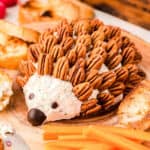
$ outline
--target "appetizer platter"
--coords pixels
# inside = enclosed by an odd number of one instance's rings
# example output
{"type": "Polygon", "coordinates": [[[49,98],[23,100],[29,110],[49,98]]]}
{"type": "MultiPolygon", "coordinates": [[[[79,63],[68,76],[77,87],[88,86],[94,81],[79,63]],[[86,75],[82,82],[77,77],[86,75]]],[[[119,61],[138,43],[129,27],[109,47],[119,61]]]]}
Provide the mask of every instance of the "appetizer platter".
{"type": "Polygon", "coordinates": [[[2,20],[0,22],[0,46],[1,50],[0,61],[1,70],[0,75],[1,82],[0,121],[11,124],[12,128],[5,126],[5,123],[0,126],[0,146],[5,147],[16,148],[19,142],[22,144],[18,145],[26,150],[31,149],[60,150],[58,149],[71,150],[91,150],[93,146],[103,150],[123,149],[134,150],[134,149],[145,150],[149,149],[148,143],[150,138],[149,132],[145,132],[150,128],[150,64],[150,52],[150,44],[122,29],[118,27],[104,24],[99,18],[94,18],[94,10],[85,4],[75,0],[71,2],[58,0],[56,4],[53,0],[48,6],[46,2],[29,1],[19,5],[19,21],[21,25],[15,25],[2,20]],[[62,10],[69,6],[73,13],[68,15],[66,20],[62,14],[62,10]],[[19,135],[21,140],[17,142],[9,140],[4,138],[11,135],[17,136],[19,135]],[[87,11],[86,15],[83,13],[81,7],[87,11]],[[27,14],[32,10],[31,15],[27,14]],[[48,7],[51,3],[52,8],[48,7]],[[62,5],[61,10],[58,6],[62,5]],[[52,12],[53,16],[48,13],[52,12]]]}

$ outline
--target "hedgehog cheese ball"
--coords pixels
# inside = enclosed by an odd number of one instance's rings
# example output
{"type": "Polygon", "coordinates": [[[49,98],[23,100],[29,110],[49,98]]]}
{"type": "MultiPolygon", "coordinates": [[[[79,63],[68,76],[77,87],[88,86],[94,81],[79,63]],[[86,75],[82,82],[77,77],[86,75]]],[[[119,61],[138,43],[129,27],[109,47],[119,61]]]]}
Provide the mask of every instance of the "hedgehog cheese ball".
{"type": "Polygon", "coordinates": [[[53,29],[49,29],[43,33],[41,35],[38,43],[31,45],[28,51],[28,56],[27,61],[23,61],[20,65],[20,70],[21,74],[17,79],[18,83],[22,86],[28,110],[28,121],[33,125],[39,125],[45,122],[78,117],[85,117],[97,115],[101,115],[109,111],[113,107],[122,101],[123,97],[129,93],[144,77],[144,75],[138,65],[142,58],[134,44],[128,37],[122,36],[120,28],[111,26],[105,25],[98,19],[94,19],[92,20],[80,20],[69,23],[65,20],[53,29]]]}

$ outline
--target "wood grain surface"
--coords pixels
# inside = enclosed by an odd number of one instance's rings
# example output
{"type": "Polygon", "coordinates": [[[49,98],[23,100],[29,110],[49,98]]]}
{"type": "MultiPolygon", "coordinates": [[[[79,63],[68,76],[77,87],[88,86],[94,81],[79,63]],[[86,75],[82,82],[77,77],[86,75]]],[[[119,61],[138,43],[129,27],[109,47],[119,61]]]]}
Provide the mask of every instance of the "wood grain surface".
{"type": "MultiPolygon", "coordinates": [[[[17,131],[17,133],[21,135],[25,140],[32,150],[43,150],[42,131],[40,127],[32,127],[28,122],[26,118],[27,109],[24,101],[24,97],[22,91],[14,82],[14,94],[11,99],[11,103],[9,107],[5,111],[0,113],[0,120],[2,120],[11,123],[13,126],[17,131]]],[[[71,125],[76,124],[74,125],[93,124],[117,125],[117,117],[114,113],[110,113],[110,114],[106,116],[98,117],[87,119],[75,119],[67,121],[62,121],[51,123],[48,124],[53,124],[60,125],[66,123],[71,125]]],[[[142,67],[147,74],[147,78],[150,79],[150,52],[149,54],[150,48],[150,44],[143,41],[141,39],[134,36],[128,33],[123,31],[122,34],[125,35],[129,36],[135,43],[137,47],[141,52],[143,56],[143,60],[141,64],[142,67]]],[[[37,24],[30,24],[29,27],[38,30],[42,31],[48,28],[51,25],[48,23],[41,23],[37,24]]],[[[16,72],[9,72],[10,76],[15,80],[16,72]]]]}
{"type": "Polygon", "coordinates": [[[96,8],[105,12],[107,12],[113,15],[128,21],[141,26],[150,30],[150,0],[81,0],[95,6],[95,8],[96,8]]]}

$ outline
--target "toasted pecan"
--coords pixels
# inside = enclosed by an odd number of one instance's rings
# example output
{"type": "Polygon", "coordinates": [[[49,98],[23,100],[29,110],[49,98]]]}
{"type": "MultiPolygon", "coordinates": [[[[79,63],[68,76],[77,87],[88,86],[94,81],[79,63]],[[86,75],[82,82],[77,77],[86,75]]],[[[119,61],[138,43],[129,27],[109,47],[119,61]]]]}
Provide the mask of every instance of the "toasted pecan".
{"type": "Polygon", "coordinates": [[[53,72],[53,76],[62,80],[67,80],[67,78],[69,71],[69,63],[67,57],[63,56],[64,57],[59,58],[55,65],[53,72]]]}
{"type": "Polygon", "coordinates": [[[88,81],[91,85],[93,88],[98,89],[96,88],[100,87],[101,83],[102,83],[103,77],[104,76],[100,75],[98,70],[93,70],[95,69],[92,70],[88,73],[86,75],[86,81],[88,81]]]}
{"type": "Polygon", "coordinates": [[[99,88],[99,90],[104,90],[110,87],[116,80],[116,73],[112,71],[108,71],[110,72],[105,72],[102,74],[103,78],[102,82],[99,88]]]}
{"type": "Polygon", "coordinates": [[[38,74],[43,75],[51,75],[53,70],[53,65],[52,56],[51,58],[50,54],[47,54],[41,53],[39,57],[38,66],[38,74]]]}
{"type": "Polygon", "coordinates": [[[114,71],[116,74],[116,81],[120,81],[124,82],[128,77],[128,69],[125,67],[121,67],[114,70],[114,71]]]}
{"type": "Polygon", "coordinates": [[[117,96],[123,93],[124,92],[125,86],[123,82],[115,82],[109,89],[110,93],[115,96],[117,96]]]}
{"type": "Polygon", "coordinates": [[[90,58],[88,58],[86,63],[87,71],[95,69],[99,70],[101,67],[104,61],[103,57],[99,55],[95,55],[91,56],[90,58]]]}
{"type": "Polygon", "coordinates": [[[76,96],[77,96],[79,100],[84,101],[88,100],[89,97],[92,93],[93,89],[89,83],[90,82],[83,82],[85,83],[81,83],[77,85],[74,87],[73,86],[73,91],[76,96]]]}
{"type": "Polygon", "coordinates": [[[132,47],[125,47],[127,48],[123,49],[122,54],[122,59],[123,57],[122,62],[123,65],[129,64],[134,62],[135,54],[135,49],[132,47]]]}

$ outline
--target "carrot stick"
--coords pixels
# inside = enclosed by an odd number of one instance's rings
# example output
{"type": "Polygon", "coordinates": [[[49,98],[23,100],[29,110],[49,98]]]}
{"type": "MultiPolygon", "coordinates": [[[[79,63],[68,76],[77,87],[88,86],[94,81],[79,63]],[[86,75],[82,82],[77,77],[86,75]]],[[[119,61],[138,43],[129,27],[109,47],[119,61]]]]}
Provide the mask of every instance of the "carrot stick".
{"type": "Polygon", "coordinates": [[[89,140],[85,137],[87,136],[81,135],[65,135],[67,136],[64,135],[62,136],[58,136],[58,140],[89,140]]]}
{"type": "Polygon", "coordinates": [[[62,146],[54,145],[47,143],[46,145],[45,143],[44,150],[79,150],[81,149],[68,147],[62,146]]]}
{"type": "Polygon", "coordinates": [[[86,136],[92,136],[97,137],[98,140],[102,138],[105,140],[106,140],[106,142],[114,145],[122,149],[131,150],[148,150],[150,149],[140,144],[138,144],[127,139],[121,136],[113,134],[114,133],[108,133],[110,132],[105,133],[104,131],[98,130],[94,127],[88,127],[90,128],[85,128],[83,132],[86,136]]]}
{"type": "Polygon", "coordinates": [[[104,145],[108,147],[106,144],[97,142],[98,141],[78,141],[74,140],[76,141],[72,141],[60,140],[62,141],[58,140],[57,141],[51,142],[46,143],[46,145],[50,146],[48,147],[52,146],[63,147],[67,147],[71,148],[80,149],[85,147],[85,145],[88,147],[94,147],[92,148],[97,147],[100,146],[98,147],[102,146],[101,147],[104,145]]]}
{"type": "Polygon", "coordinates": [[[144,131],[131,129],[117,127],[113,127],[109,126],[110,127],[106,126],[108,127],[104,126],[96,126],[97,129],[100,130],[107,132],[112,132],[110,133],[118,134],[131,139],[135,139],[145,141],[150,141],[150,133],[144,131]]]}
{"type": "Polygon", "coordinates": [[[51,125],[53,126],[49,125],[45,125],[42,127],[44,131],[43,135],[43,139],[46,140],[53,140],[58,139],[58,136],[61,135],[77,135],[82,134],[82,128],[84,127],[76,126],[63,126],[65,125],[61,126],[57,126],[51,125]]]}

